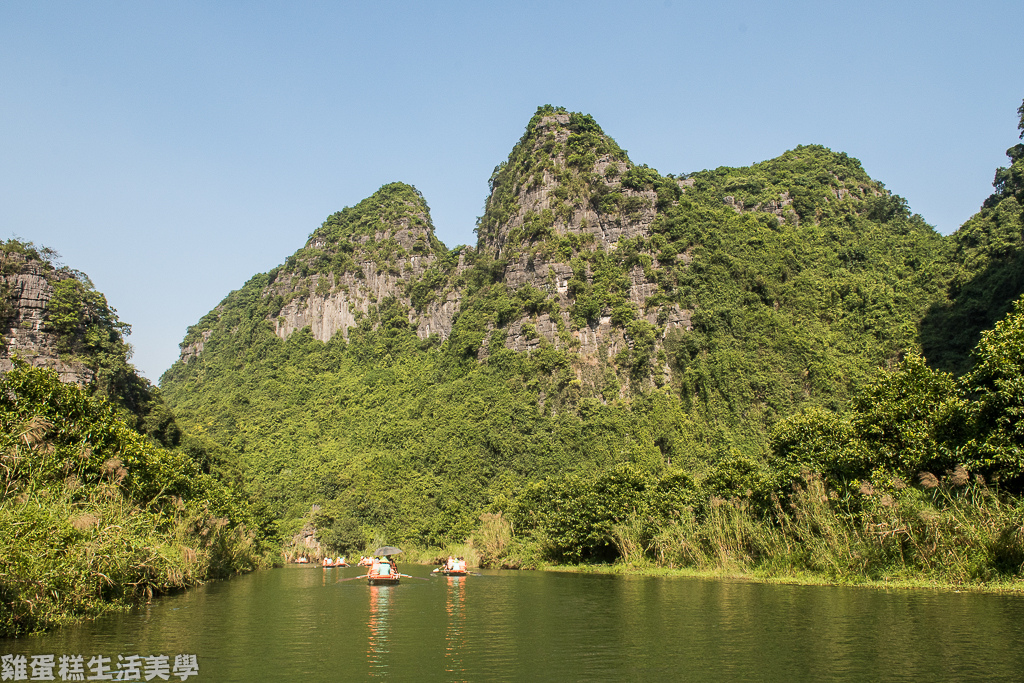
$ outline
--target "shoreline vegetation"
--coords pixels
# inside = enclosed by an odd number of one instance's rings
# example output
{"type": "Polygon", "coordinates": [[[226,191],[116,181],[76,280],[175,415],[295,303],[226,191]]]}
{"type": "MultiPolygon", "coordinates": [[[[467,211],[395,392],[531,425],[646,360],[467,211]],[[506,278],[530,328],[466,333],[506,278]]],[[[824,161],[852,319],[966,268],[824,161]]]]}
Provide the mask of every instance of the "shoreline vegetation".
{"type": "Polygon", "coordinates": [[[390,183],[363,201],[334,214],[283,265],[255,276],[187,330],[180,358],[154,388],[129,365],[128,328],[83,273],[54,265],[54,252],[9,239],[0,255],[6,346],[80,368],[81,389],[20,361],[0,381],[0,637],[25,634],[305,553],[354,556],[382,545],[402,546],[405,560],[433,562],[452,553],[483,566],[688,574],[762,581],[1020,591],[1024,559],[1024,143],[1012,146],[982,209],[950,237],[941,235],[847,155],[812,144],[749,167],[666,175],[632,161],[590,116],[546,105],[539,108],[507,161],[495,168],[476,246],[448,249],[435,238],[426,199],[410,185],[390,183]],[[329,302],[354,313],[346,327],[315,334],[311,316],[329,302]]]}
{"type": "Polygon", "coordinates": [[[811,574],[779,575],[737,572],[722,570],[698,570],[690,568],[667,568],[614,564],[610,565],[560,565],[544,566],[542,570],[575,573],[602,573],[607,574],[712,580],[730,580],[771,585],[817,586],[828,587],[849,587],[888,590],[927,590],[982,593],[1003,593],[1024,594],[1024,582],[1017,580],[1012,582],[987,584],[957,584],[909,579],[880,579],[861,581],[835,581],[824,576],[811,574]]]}
{"type": "Polygon", "coordinates": [[[643,537],[642,525],[634,518],[613,528],[613,540],[619,558],[612,562],[553,562],[537,539],[522,541],[512,537],[509,526],[500,516],[486,515],[481,531],[465,543],[438,550],[411,549],[409,560],[432,563],[449,554],[464,555],[472,567],[523,569],[746,580],[762,583],[910,588],[988,592],[1024,592],[1021,565],[1024,560],[1024,501],[1015,496],[999,495],[959,469],[941,479],[927,476],[915,487],[897,482],[891,494],[862,487],[859,513],[841,511],[819,475],[807,474],[786,504],[775,507],[777,518],[759,518],[749,500],[712,500],[707,515],[698,520],[691,513],[643,537]]]}
{"type": "Polygon", "coordinates": [[[207,472],[183,450],[162,447],[135,431],[115,406],[57,378],[57,373],[17,364],[0,382],[0,638],[49,629],[146,602],[152,597],[270,564],[247,503],[226,483],[207,472]]]}

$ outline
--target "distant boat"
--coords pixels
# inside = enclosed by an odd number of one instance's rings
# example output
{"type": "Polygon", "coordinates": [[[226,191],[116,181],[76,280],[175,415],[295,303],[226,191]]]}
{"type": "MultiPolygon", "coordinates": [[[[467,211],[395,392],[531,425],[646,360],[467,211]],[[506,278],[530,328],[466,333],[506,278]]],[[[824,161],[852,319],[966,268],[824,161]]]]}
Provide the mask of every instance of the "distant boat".
{"type": "Polygon", "coordinates": [[[470,573],[467,568],[465,559],[460,558],[457,560],[450,558],[448,562],[441,567],[434,569],[432,573],[440,573],[446,576],[453,576],[455,577],[466,576],[470,573]]]}

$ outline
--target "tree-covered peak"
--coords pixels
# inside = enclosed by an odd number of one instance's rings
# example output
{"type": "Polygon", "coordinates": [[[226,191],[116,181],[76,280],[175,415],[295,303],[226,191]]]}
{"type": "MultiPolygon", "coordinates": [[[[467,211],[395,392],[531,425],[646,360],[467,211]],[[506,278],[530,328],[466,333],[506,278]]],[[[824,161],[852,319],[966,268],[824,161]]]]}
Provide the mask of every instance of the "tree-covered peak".
{"type": "Polygon", "coordinates": [[[399,231],[408,230],[422,232],[432,240],[434,230],[427,204],[422,194],[413,186],[398,181],[383,186],[373,194],[352,207],[347,207],[329,216],[324,222],[310,237],[307,247],[321,248],[331,244],[348,241],[364,242],[368,239],[380,240],[395,236],[399,231]]]}
{"type": "Polygon", "coordinates": [[[514,250],[525,244],[568,233],[600,232],[595,225],[599,220],[601,198],[609,192],[609,186],[617,188],[623,178],[633,167],[625,150],[603,131],[592,116],[544,104],[532,117],[523,136],[512,150],[507,160],[496,166],[489,181],[490,194],[484,215],[479,219],[477,229],[482,249],[500,252],[507,241],[514,250]]]}
{"type": "MultiPolygon", "coordinates": [[[[1006,151],[1011,166],[997,168],[993,183],[994,191],[984,202],[979,212],[962,225],[951,237],[955,252],[953,259],[958,270],[949,285],[950,302],[934,307],[922,324],[926,354],[931,366],[958,373],[965,372],[973,364],[967,352],[979,341],[982,330],[989,329],[1010,310],[1012,305],[1024,292],[1024,144],[1015,144],[1006,151]]],[[[1021,117],[1018,127],[1024,139],[1024,102],[1018,110],[1021,117]]]]}
{"type": "Polygon", "coordinates": [[[733,206],[739,210],[770,211],[780,216],[806,222],[819,222],[825,205],[846,202],[857,202],[854,211],[876,220],[888,220],[899,215],[909,215],[905,200],[886,191],[883,184],[870,178],[857,159],[820,145],[801,145],[775,158],[744,167],[722,167],[690,174],[688,182],[693,184],[695,193],[733,206]]]}

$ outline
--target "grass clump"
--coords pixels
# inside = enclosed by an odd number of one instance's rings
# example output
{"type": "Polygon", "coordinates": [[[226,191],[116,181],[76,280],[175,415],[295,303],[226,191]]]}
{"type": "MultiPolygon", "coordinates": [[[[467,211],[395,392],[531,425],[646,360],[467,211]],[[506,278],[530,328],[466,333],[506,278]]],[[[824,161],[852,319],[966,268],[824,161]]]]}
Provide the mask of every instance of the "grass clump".
{"type": "Polygon", "coordinates": [[[125,424],[119,411],[104,400],[90,397],[76,387],[59,383],[56,373],[21,366],[0,379],[0,636],[15,636],[48,628],[137,603],[158,594],[265,564],[264,554],[253,525],[244,523],[249,511],[234,490],[206,472],[184,452],[163,449],[125,424]]]}

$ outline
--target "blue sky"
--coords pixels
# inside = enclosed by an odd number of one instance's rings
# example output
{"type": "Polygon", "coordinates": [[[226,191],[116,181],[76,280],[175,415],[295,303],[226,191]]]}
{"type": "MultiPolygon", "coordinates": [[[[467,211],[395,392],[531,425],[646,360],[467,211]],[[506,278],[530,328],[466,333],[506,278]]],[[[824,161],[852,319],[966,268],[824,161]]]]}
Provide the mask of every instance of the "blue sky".
{"type": "Polygon", "coordinates": [[[1024,97],[1024,4],[1020,0],[961,2],[601,2],[434,3],[222,2],[10,2],[0,3],[0,238],[15,236],[61,252],[64,264],[86,272],[133,331],[134,363],[153,382],[175,361],[185,329],[251,276],[282,263],[329,214],[358,202],[387,182],[404,181],[421,189],[430,206],[438,237],[447,245],[473,244],[492,168],[506,158],[538,105],[548,103],[591,114],[636,161],[670,174],[749,164],[776,156],[800,144],[821,144],[859,158],[869,174],[903,197],[940,232],[949,234],[979,209],[1006,148],[1017,141],[1017,108],[1024,97]]]}

